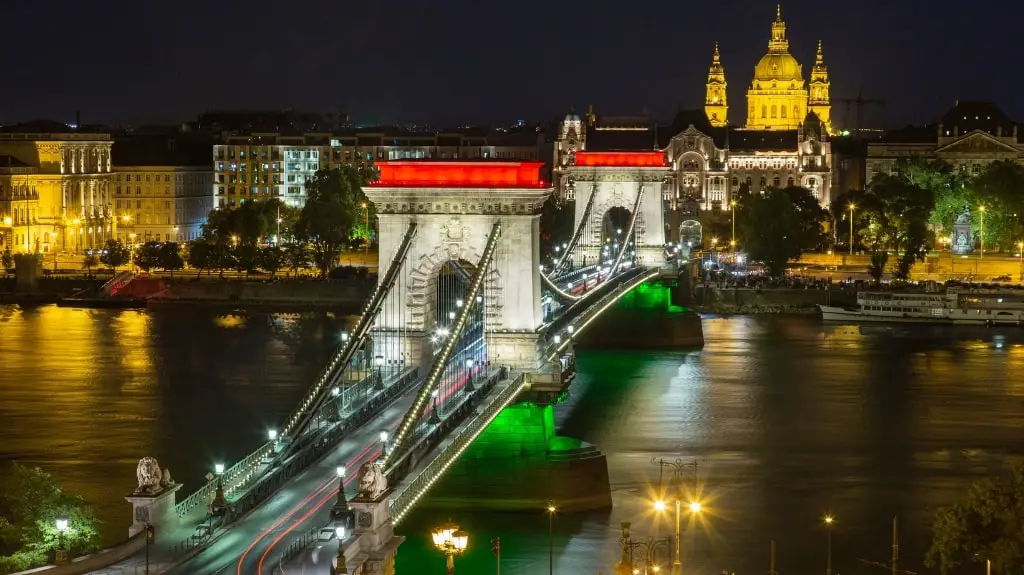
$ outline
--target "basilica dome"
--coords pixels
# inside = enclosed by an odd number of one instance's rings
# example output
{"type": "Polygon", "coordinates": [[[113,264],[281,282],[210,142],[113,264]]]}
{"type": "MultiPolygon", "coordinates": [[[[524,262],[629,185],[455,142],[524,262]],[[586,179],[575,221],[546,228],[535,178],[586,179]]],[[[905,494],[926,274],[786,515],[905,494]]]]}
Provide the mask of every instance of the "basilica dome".
{"type": "Polygon", "coordinates": [[[755,68],[754,81],[769,81],[786,82],[795,81],[802,84],[803,80],[801,66],[793,56],[787,52],[769,51],[758,63],[755,68]]]}

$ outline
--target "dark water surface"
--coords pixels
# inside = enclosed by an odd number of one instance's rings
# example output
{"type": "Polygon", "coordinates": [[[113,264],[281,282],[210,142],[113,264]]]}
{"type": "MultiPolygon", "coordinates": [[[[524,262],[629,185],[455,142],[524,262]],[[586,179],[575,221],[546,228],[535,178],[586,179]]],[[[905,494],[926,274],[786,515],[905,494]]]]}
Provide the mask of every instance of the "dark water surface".
{"type": "MultiPolygon", "coordinates": [[[[684,573],[715,575],[725,569],[744,575],[767,572],[770,539],[776,540],[780,575],[824,572],[826,535],[819,518],[828,510],[835,514],[834,574],[887,573],[862,561],[886,562],[889,558],[891,516],[900,515],[902,568],[921,573],[934,508],[960,496],[973,479],[1001,469],[1024,452],[1024,331],[947,327],[868,328],[823,325],[814,317],[738,317],[705,319],[706,348],[696,353],[584,353],[569,399],[558,408],[559,433],[592,442],[607,453],[615,507],[607,512],[555,517],[553,543],[555,573],[613,574],[620,521],[632,521],[635,537],[670,535],[672,526],[650,511],[659,478],[652,457],[697,459],[705,520],[693,523],[684,537],[684,573]]],[[[153,454],[192,490],[215,461],[232,462],[262,440],[266,430],[284,417],[322,365],[348,318],[313,314],[287,315],[252,312],[237,315],[187,308],[142,312],[0,307],[0,457],[41,465],[95,504],[110,542],[124,537],[130,508],[121,498],[133,487],[136,459],[153,454]]],[[[489,539],[502,537],[504,574],[545,573],[548,561],[548,519],[540,509],[533,514],[450,513],[471,535],[470,553],[457,559],[457,573],[494,573],[489,539]]],[[[413,514],[399,529],[410,538],[399,553],[399,574],[443,573],[445,559],[429,547],[427,531],[449,517],[425,510],[413,514]]]]}

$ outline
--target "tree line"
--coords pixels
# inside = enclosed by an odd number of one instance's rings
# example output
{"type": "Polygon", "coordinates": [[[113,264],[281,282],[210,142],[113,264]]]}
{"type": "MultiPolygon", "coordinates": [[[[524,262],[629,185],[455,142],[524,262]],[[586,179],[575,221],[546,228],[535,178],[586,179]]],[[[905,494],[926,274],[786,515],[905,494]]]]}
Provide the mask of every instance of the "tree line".
{"type": "Polygon", "coordinates": [[[370,176],[369,172],[351,166],[317,171],[306,185],[307,201],[301,210],[289,207],[277,199],[244,202],[237,207],[212,210],[202,228],[201,238],[184,245],[174,242],[146,242],[132,250],[119,240],[110,239],[100,253],[84,256],[83,267],[90,271],[101,264],[112,270],[131,263],[144,271],[159,269],[174,273],[188,265],[200,275],[205,272],[232,270],[249,273],[260,270],[275,276],[280,270],[289,269],[294,273],[309,266],[315,267],[322,278],[326,278],[343,250],[356,248],[370,242],[369,222],[375,219],[375,208],[362,191],[370,176]]]}

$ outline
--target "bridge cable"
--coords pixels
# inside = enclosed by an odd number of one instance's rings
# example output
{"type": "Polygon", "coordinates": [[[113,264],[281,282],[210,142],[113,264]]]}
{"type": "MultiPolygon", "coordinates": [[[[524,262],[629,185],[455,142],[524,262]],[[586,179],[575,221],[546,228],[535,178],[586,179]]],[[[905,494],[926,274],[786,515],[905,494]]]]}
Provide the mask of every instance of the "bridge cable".
{"type": "Polygon", "coordinates": [[[570,259],[570,255],[573,251],[589,221],[593,206],[595,197],[597,196],[597,184],[595,181],[585,207],[581,220],[577,226],[564,252],[555,264],[551,274],[553,276],[558,272],[566,261],[570,259]]]}
{"type": "Polygon", "coordinates": [[[455,321],[439,355],[434,358],[433,364],[424,384],[420,388],[414,401],[405,415],[396,433],[390,450],[384,457],[382,463],[386,469],[388,463],[403,451],[416,423],[421,419],[433,391],[440,384],[439,379],[443,376],[457,341],[461,339],[461,335],[472,311],[477,303],[475,299],[480,290],[486,274],[485,272],[494,254],[502,228],[500,221],[496,221],[474,273],[466,298],[465,305],[459,310],[455,321]]]}
{"type": "MultiPolygon", "coordinates": [[[[405,263],[417,229],[417,222],[411,222],[405,236],[389,266],[387,272],[378,283],[347,342],[343,343],[333,355],[317,380],[289,418],[281,433],[283,437],[297,436],[302,433],[313,419],[329,393],[328,382],[336,380],[337,376],[349,366],[356,351],[362,347],[369,331],[397,280],[405,263]]],[[[284,458],[296,442],[292,441],[286,444],[285,448],[280,451],[279,457],[284,458]]]]}
{"type": "Polygon", "coordinates": [[[608,277],[613,276],[616,272],[621,263],[623,256],[632,242],[635,253],[637,247],[634,235],[634,230],[645,188],[642,182],[640,183],[637,192],[637,196],[626,233],[623,238],[623,244],[620,248],[613,265],[609,270],[608,277]],[[629,238],[633,238],[631,242],[629,238]]]}

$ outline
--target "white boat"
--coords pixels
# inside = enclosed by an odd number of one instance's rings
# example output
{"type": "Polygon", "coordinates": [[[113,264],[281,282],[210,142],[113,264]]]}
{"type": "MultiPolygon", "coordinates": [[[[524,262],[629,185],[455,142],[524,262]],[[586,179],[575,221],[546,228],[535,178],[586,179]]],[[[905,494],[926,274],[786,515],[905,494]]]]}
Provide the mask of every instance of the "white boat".
{"type": "Polygon", "coordinates": [[[991,325],[1024,325],[1024,298],[1019,294],[1011,295],[988,292],[962,292],[956,288],[949,288],[944,294],[928,293],[862,292],[857,294],[857,306],[849,308],[819,305],[824,321],[895,323],[935,323],[991,325]]]}

